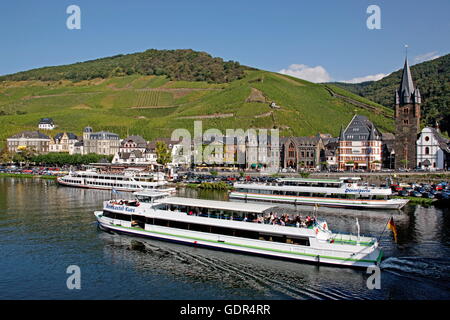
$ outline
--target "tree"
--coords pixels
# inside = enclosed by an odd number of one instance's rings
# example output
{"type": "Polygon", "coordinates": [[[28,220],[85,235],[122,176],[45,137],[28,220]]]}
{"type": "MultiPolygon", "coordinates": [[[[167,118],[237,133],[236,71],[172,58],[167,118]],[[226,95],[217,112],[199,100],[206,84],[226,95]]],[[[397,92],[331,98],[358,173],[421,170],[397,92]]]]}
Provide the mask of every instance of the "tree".
{"type": "Polygon", "coordinates": [[[0,163],[3,164],[8,164],[8,163],[12,162],[13,156],[8,150],[7,147],[6,147],[2,149],[0,153],[0,163]]]}
{"type": "Polygon", "coordinates": [[[216,177],[218,174],[218,172],[214,170],[211,170],[210,172],[211,176],[212,176],[216,177]]]}
{"type": "Polygon", "coordinates": [[[157,159],[157,163],[162,165],[165,166],[172,160],[171,153],[167,146],[164,142],[158,141],[156,144],[156,151],[157,159]]]}
{"type": "Polygon", "coordinates": [[[300,172],[300,176],[303,178],[308,178],[310,175],[310,173],[308,172],[300,172]]]}
{"type": "Polygon", "coordinates": [[[402,159],[400,162],[406,170],[407,167],[409,162],[410,161],[406,159],[402,159]]]}

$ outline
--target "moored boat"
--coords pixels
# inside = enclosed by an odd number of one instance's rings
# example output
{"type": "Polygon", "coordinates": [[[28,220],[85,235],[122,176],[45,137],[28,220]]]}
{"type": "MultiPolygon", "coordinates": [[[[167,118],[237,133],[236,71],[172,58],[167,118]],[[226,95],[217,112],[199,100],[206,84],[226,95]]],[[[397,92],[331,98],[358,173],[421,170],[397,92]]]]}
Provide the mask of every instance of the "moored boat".
{"type": "Polygon", "coordinates": [[[333,207],[369,209],[401,209],[408,203],[409,199],[398,199],[392,198],[392,190],[388,188],[373,187],[358,184],[360,178],[353,177],[349,178],[342,178],[334,180],[330,179],[310,179],[290,178],[278,179],[273,183],[243,183],[239,182],[234,184],[234,191],[230,193],[230,198],[244,200],[268,201],[273,202],[288,203],[298,205],[305,205],[333,207]]]}
{"type": "Polygon", "coordinates": [[[289,217],[289,221],[296,221],[296,224],[283,223],[279,225],[274,223],[276,215],[274,206],[266,204],[246,203],[171,197],[167,193],[155,192],[135,192],[136,200],[110,200],[104,202],[102,211],[96,211],[95,214],[100,228],[109,231],[203,247],[298,261],[354,267],[365,267],[380,263],[382,253],[376,238],[357,235],[334,233],[328,227],[326,221],[314,219],[305,222],[293,216],[289,217]]]}
{"type": "Polygon", "coordinates": [[[95,170],[74,171],[67,175],[57,178],[57,182],[61,185],[73,187],[108,190],[112,190],[128,192],[135,192],[141,190],[153,190],[162,192],[175,193],[177,188],[167,186],[167,182],[162,173],[127,171],[123,173],[106,173],[98,172],[95,170]]]}

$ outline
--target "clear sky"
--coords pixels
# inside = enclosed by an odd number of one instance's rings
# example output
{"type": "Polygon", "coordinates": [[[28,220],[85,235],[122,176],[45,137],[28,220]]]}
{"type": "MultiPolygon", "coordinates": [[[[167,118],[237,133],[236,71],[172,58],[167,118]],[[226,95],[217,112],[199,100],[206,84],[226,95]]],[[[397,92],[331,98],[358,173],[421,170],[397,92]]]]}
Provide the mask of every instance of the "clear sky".
{"type": "Polygon", "coordinates": [[[163,49],[190,48],[261,69],[292,74],[314,81],[341,81],[386,74],[402,67],[405,53],[404,45],[409,44],[409,59],[411,64],[450,52],[450,0],[334,0],[295,0],[291,1],[245,0],[130,0],[126,1],[82,0],[0,1],[0,74],[7,74],[38,67],[71,63],[123,53],[139,52],[150,48],[163,49]],[[66,8],[73,4],[81,8],[81,30],[69,30],[66,26],[67,15],[66,8]],[[378,5],[381,10],[381,30],[369,30],[365,22],[370,15],[366,11],[369,5],[378,5]]]}

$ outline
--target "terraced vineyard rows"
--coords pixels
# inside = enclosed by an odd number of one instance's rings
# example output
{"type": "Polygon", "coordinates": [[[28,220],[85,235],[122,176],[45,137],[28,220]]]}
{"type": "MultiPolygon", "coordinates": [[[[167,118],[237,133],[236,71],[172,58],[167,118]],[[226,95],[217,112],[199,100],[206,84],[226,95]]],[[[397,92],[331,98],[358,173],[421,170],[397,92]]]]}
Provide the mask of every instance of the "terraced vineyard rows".
{"type": "Polygon", "coordinates": [[[161,96],[161,92],[159,91],[142,91],[138,93],[137,92],[136,105],[138,107],[155,106],[159,106],[160,104],[161,96]]]}

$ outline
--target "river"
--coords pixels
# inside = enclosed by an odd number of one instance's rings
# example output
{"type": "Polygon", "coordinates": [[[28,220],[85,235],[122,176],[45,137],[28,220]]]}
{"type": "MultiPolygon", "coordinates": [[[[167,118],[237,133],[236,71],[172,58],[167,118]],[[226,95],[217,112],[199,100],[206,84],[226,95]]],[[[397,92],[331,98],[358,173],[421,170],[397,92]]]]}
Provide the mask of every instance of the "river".
{"type": "MultiPolygon", "coordinates": [[[[332,231],[356,232],[356,218],[358,218],[362,234],[381,236],[381,245],[384,251],[384,259],[381,265],[381,289],[367,289],[366,281],[369,276],[364,270],[296,263],[205,249],[111,234],[98,230],[92,211],[101,209],[102,201],[111,198],[108,191],[78,189],[58,186],[54,181],[40,179],[0,178],[0,299],[371,299],[450,299],[450,220],[448,208],[409,206],[402,211],[360,211],[332,209],[319,209],[319,216],[326,219],[332,231]],[[81,273],[81,290],[69,290],[65,282],[69,276],[66,272],[69,265],[79,266],[81,273]],[[382,232],[388,219],[393,215],[398,231],[398,242],[394,243],[391,231],[382,232]]],[[[211,199],[226,199],[226,192],[179,190],[179,195],[211,199]]],[[[288,207],[306,214],[313,209],[288,207]]]]}

